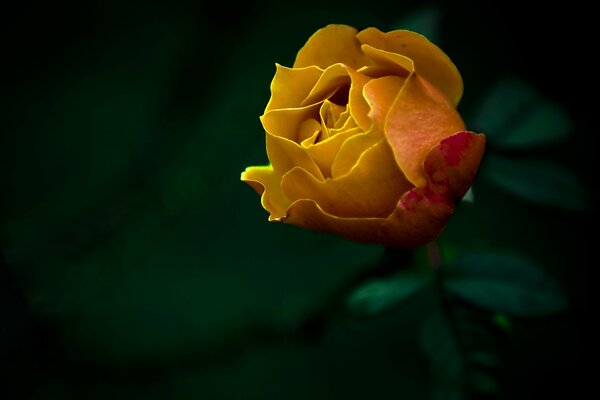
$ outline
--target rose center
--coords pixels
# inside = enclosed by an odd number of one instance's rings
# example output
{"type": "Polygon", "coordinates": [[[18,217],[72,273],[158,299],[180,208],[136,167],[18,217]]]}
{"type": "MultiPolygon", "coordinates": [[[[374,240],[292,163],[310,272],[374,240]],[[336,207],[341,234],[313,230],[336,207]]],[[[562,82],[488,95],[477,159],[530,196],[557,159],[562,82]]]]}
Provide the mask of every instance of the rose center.
{"type": "Polygon", "coordinates": [[[349,93],[349,85],[344,85],[337,90],[327,99],[322,102],[319,112],[321,128],[318,136],[316,137],[315,144],[325,140],[337,134],[346,123],[348,119],[349,115],[347,106],[349,93]]]}

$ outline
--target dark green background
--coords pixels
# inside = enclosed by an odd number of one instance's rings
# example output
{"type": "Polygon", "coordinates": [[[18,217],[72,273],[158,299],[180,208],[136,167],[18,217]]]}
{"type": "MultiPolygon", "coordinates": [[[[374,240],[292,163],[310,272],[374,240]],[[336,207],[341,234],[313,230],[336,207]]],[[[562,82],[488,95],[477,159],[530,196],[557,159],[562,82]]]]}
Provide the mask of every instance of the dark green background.
{"type": "MultiPolygon", "coordinates": [[[[238,179],[245,166],[265,163],[263,133],[258,118],[267,102],[275,62],[291,66],[296,52],[313,31],[329,23],[347,23],[361,29],[372,25],[388,31],[423,2],[351,1],[285,2],[84,2],[75,4],[23,2],[2,8],[3,90],[0,153],[0,315],[1,399],[301,399],[428,398],[428,363],[417,347],[420,324],[432,303],[426,292],[389,313],[365,320],[348,318],[327,306],[337,291],[379,259],[382,249],[268,222],[255,193],[238,179]]],[[[560,211],[519,201],[483,182],[476,184],[476,204],[461,207],[447,230],[456,248],[512,248],[539,259],[566,289],[571,308],[555,317],[516,321],[506,348],[506,362],[501,379],[506,399],[530,399],[555,394],[575,398],[591,385],[591,372],[582,366],[591,355],[592,281],[594,246],[585,228],[592,227],[595,214],[560,211]]],[[[568,143],[545,147],[533,155],[562,163],[583,179],[595,199],[593,169],[598,148],[594,105],[579,93],[595,94],[596,72],[581,44],[591,40],[590,13],[570,2],[567,8],[530,10],[517,1],[487,4],[463,2],[441,3],[440,44],[462,72],[466,87],[461,109],[468,118],[491,84],[504,75],[523,78],[572,115],[576,127],[568,143]]]]}

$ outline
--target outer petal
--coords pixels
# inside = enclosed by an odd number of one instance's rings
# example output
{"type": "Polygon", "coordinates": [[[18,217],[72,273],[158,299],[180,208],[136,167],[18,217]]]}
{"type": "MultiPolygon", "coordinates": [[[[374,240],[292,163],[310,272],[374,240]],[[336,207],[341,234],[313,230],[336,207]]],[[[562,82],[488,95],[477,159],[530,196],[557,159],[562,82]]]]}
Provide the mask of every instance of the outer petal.
{"type": "Polygon", "coordinates": [[[408,179],[417,187],[425,185],[426,181],[423,171],[423,161],[431,149],[442,140],[455,132],[464,130],[464,123],[455,108],[437,88],[422,78],[417,73],[407,78],[404,86],[392,105],[387,115],[384,132],[395,154],[397,162],[408,179]]]}
{"type": "Polygon", "coordinates": [[[431,190],[436,193],[444,195],[450,202],[454,202],[463,197],[474,180],[484,153],[486,140],[484,135],[467,131],[463,131],[455,134],[445,139],[430,152],[424,163],[424,169],[430,183],[431,190]]]}
{"type": "Polygon", "coordinates": [[[384,220],[383,218],[343,218],[332,215],[322,210],[314,200],[302,199],[293,203],[288,210],[288,215],[281,221],[287,223],[316,231],[329,233],[360,242],[374,243],[378,241],[378,232],[384,220]]]}
{"type": "Polygon", "coordinates": [[[415,72],[415,68],[413,60],[405,56],[400,54],[379,49],[366,44],[361,46],[361,48],[365,54],[375,61],[377,65],[382,66],[400,76],[407,76],[411,73],[415,72]]]}
{"type": "Polygon", "coordinates": [[[413,248],[427,243],[433,240],[441,233],[447,222],[453,213],[453,207],[445,201],[436,201],[429,196],[430,193],[427,188],[416,188],[403,196],[398,203],[396,209],[386,220],[382,225],[378,234],[379,242],[388,247],[399,248],[413,248]]]}
{"type": "Polygon", "coordinates": [[[275,172],[270,164],[269,166],[248,167],[241,175],[241,180],[249,184],[261,197],[261,205],[270,213],[269,220],[276,220],[282,218],[287,214],[287,210],[290,204],[289,200],[283,193],[280,186],[281,175],[275,172]]]}
{"type": "Polygon", "coordinates": [[[397,30],[385,33],[375,28],[368,28],[356,34],[361,43],[370,45],[376,48],[400,54],[408,57],[414,61],[416,72],[439,88],[450,100],[454,105],[458,104],[463,92],[463,85],[462,78],[456,67],[445,53],[437,46],[432,43],[425,37],[412,31],[402,30],[397,30]]]}
{"type": "Polygon", "coordinates": [[[311,66],[304,68],[289,68],[276,64],[276,71],[270,86],[271,92],[271,97],[265,109],[265,113],[271,110],[285,108],[300,107],[301,103],[310,92],[323,73],[322,69],[315,66],[311,66]]]}
{"type": "Polygon", "coordinates": [[[298,53],[293,67],[303,67],[313,65],[319,66],[324,69],[335,63],[342,63],[350,66],[355,69],[367,65],[371,62],[362,52],[360,46],[361,44],[356,37],[357,30],[351,26],[336,24],[330,24],[316,31],[308,40],[298,53]]]}
{"type": "Polygon", "coordinates": [[[387,143],[383,140],[363,153],[358,162],[347,175],[336,179],[318,180],[301,168],[294,168],[284,175],[281,182],[282,190],[291,201],[302,199],[314,199],[323,211],[339,217],[386,217],[393,211],[399,198],[412,187],[405,178],[397,166],[387,143]]]}
{"type": "Polygon", "coordinates": [[[485,143],[485,136],[464,131],[455,134],[445,139],[428,154],[424,164],[428,182],[427,186],[413,189],[405,194],[399,201],[396,209],[387,219],[379,231],[379,241],[386,246],[402,248],[416,247],[434,240],[443,230],[448,220],[453,213],[453,208],[456,201],[463,196],[474,179],[484,151],[485,143]]]}

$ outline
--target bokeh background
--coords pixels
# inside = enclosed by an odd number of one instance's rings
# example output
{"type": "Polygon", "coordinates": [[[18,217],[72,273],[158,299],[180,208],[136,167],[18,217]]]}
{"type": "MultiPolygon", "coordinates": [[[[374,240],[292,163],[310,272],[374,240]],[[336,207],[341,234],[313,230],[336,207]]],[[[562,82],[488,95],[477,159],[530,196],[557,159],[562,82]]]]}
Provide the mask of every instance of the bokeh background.
{"type": "MultiPolygon", "coordinates": [[[[597,150],[593,103],[581,93],[594,93],[594,66],[585,59],[592,28],[590,14],[572,2],[562,8],[529,9],[519,2],[311,1],[294,2],[187,2],[157,1],[21,2],[2,6],[3,70],[0,170],[0,399],[299,399],[430,398],[428,359],[419,348],[420,326],[433,305],[427,290],[383,314],[356,319],[340,311],[340,293],[375,264],[384,249],[268,222],[255,193],[238,179],[244,167],[267,162],[259,118],[266,104],[275,62],[290,66],[298,49],[315,30],[329,23],[347,23],[360,29],[372,26],[387,30],[413,25],[437,30],[436,42],[449,54],[463,75],[466,91],[459,110],[479,129],[482,104],[499,104],[499,109],[528,98],[553,104],[536,126],[562,130],[541,146],[490,146],[489,154],[523,163],[533,160],[560,166],[560,173],[540,167],[522,169],[496,161],[505,175],[479,179],[474,187],[475,202],[462,204],[444,236],[450,249],[512,249],[535,259],[561,284],[568,300],[568,310],[550,316],[514,319],[504,345],[500,378],[502,399],[532,399],[558,394],[573,399],[592,386],[592,372],[584,366],[592,351],[592,272],[597,249],[586,229],[595,227],[594,167],[597,150]],[[505,78],[535,95],[495,90],[505,78]]],[[[520,110],[510,118],[525,120],[529,112],[520,110]]],[[[502,133],[501,123],[490,127],[502,133]]]]}

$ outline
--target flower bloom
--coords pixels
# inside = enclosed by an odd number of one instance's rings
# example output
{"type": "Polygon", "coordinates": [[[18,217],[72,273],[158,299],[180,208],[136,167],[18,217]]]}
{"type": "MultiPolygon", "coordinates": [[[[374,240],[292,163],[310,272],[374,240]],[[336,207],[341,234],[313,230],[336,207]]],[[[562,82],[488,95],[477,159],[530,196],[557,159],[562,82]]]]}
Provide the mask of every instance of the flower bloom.
{"type": "Polygon", "coordinates": [[[331,24],[315,32],[298,53],[292,68],[277,65],[271,85],[271,97],[260,119],[266,133],[266,150],[270,165],[246,168],[240,177],[261,195],[262,206],[270,213],[269,220],[285,222],[317,231],[332,233],[355,241],[382,244],[389,247],[412,248],[432,241],[442,232],[457,203],[472,184],[484,152],[485,135],[468,132],[456,108],[463,91],[462,77],[444,52],[421,35],[410,31],[398,30],[385,33],[375,28],[368,28],[359,32],[351,26],[331,24]]]}

